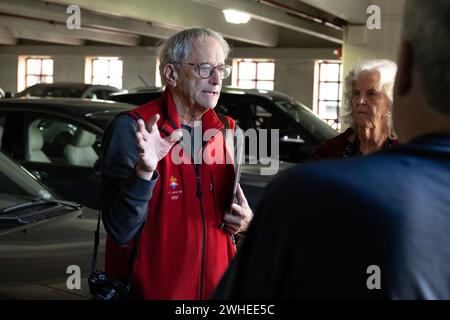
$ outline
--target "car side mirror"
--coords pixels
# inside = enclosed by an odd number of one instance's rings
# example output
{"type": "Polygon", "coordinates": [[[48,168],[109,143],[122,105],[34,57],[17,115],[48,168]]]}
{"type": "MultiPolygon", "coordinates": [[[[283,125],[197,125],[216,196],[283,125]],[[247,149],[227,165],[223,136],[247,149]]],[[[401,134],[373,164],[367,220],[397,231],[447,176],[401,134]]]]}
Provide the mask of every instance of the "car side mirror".
{"type": "Polygon", "coordinates": [[[42,181],[42,178],[39,172],[40,171],[30,171],[38,180],[42,181]]]}
{"type": "Polygon", "coordinates": [[[48,178],[48,173],[43,171],[34,170],[30,172],[39,180],[42,181],[44,181],[42,180],[48,178]]]}

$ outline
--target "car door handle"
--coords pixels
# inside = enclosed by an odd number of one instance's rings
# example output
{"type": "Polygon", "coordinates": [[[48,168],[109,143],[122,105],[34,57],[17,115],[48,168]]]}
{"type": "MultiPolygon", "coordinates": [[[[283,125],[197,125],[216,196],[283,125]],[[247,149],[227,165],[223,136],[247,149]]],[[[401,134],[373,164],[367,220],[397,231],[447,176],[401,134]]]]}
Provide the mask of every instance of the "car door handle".
{"type": "Polygon", "coordinates": [[[280,138],[280,141],[286,142],[297,143],[301,144],[305,143],[305,140],[299,137],[297,138],[291,138],[286,136],[282,136],[284,137],[280,138]]]}

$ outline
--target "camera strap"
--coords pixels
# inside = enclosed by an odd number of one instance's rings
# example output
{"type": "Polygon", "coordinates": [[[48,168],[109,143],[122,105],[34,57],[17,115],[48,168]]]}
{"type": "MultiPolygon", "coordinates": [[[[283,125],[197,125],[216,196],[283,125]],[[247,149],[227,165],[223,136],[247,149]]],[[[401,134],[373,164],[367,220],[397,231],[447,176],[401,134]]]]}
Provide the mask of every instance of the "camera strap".
{"type": "MultiPolygon", "coordinates": [[[[132,278],[133,264],[137,257],[138,247],[140,237],[145,221],[144,221],[140,227],[134,238],[133,243],[128,262],[128,269],[127,286],[130,290],[132,282],[132,278]]],[[[99,212],[97,223],[97,227],[95,233],[94,250],[92,259],[91,264],[91,268],[93,273],[98,271],[97,268],[97,261],[98,249],[100,241],[100,228],[101,212],[99,212]]]]}

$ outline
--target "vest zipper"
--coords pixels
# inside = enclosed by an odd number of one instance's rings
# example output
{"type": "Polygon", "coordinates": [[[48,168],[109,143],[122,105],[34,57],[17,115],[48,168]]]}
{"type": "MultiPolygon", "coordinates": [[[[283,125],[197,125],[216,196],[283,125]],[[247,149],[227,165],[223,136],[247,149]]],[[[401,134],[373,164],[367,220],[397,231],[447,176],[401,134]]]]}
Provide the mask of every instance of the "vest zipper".
{"type": "Polygon", "coordinates": [[[204,270],[205,248],[206,237],[205,226],[205,219],[203,206],[202,199],[201,184],[201,180],[199,168],[199,164],[194,164],[195,169],[196,173],[197,185],[197,190],[196,194],[199,200],[200,204],[200,209],[202,225],[202,250],[201,261],[200,282],[200,289],[199,293],[200,297],[200,300],[203,300],[203,286],[204,270]]]}
{"type": "MultiPolygon", "coordinates": [[[[203,290],[205,262],[206,238],[206,225],[203,205],[202,200],[201,183],[200,170],[200,165],[195,163],[195,159],[193,158],[194,162],[194,166],[196,173],[197,186],[197,190],[196,195],[199,200],[202,226],[202,251],[201,260],[200,283],[200,288],[199,292],[200,300],[203,300],[203,290]]],[[[203,142],[201,150],[201,154],[203,154],[204,149],[209,142],[203,142]]],[[[196,150],[191,151],[194,153],[196,150]]]]}

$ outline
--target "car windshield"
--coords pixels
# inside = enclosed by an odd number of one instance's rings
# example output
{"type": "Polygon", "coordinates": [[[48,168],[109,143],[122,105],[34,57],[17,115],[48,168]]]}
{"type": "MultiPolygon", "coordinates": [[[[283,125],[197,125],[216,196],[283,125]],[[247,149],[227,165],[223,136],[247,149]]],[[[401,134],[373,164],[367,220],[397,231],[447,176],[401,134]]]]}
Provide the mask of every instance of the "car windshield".
{"type": "Polygon", "coordinates": [[[10,159],[0,151],[0,210],[15,204],[21,202],[37,198],[54,199],[54,197],[50,191],[40,183],[32,175],[10,159]]]}
{"type": "Polygon", "coordinates": [[[335,137],[338,133],[324,121],[319,118],[310,110],[308,108],[293,100],[284,99],[280,97],[274,98],[274,103],[285,112],[287,113],[297,122],[309,132],[320,140],[323,141],[328,140],[335,137]]]}

